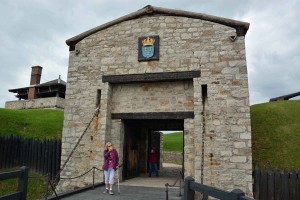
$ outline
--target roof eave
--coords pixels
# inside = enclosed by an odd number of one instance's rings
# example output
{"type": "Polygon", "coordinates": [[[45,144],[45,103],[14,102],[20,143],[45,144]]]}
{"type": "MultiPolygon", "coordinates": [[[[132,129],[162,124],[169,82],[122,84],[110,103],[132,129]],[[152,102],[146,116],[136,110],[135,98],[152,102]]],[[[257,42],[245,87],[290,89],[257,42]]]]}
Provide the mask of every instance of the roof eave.
{"type": "Polygon", "coordinates": [[[156,7],[149,5],[137,11],[119,18],[89,30],[82,33],[67,40],[66,39],[66,43],[69,47],[70,52],[71,51],[75,50],[75,45],[80,41],[86,37],[87,37],[99,31],[122,22],[130,20],[146,15],[162,14],[172,16],[176,16],[185,17],[204,20],[217,23],[237,29],[236,30],[237,36],[245,36],[249,28],[250,24],[246,22],[239,21],[226,18],[218,17],[210,15],[192,12],[179,10],[156,7]]]}

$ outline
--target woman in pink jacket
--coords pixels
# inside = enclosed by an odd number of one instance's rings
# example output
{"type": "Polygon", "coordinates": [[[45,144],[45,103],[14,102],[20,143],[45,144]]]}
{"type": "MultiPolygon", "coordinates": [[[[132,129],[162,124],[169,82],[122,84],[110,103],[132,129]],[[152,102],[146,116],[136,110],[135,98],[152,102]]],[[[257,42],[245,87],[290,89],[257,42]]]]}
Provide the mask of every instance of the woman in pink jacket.
{"type": "Polygon", "coordinates": [[[116,150],[115,150],[110,142],[106,143],[106,149],[104,152],[104,163],[102,168],[104,171],[105,180],[106,188],[104,192],[102,193],[108,193],[111,195],[113,195],[112,187],[114,183],[114,178],[115,172],[118,168],[119,162],[118,154],[116,150]]]}

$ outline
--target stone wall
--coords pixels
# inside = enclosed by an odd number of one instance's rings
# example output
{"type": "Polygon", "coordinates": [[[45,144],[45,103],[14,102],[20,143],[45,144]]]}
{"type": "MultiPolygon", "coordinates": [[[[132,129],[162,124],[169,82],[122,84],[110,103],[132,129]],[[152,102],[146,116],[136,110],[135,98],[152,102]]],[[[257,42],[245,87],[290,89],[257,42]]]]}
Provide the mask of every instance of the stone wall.
{"type": "MultiPolygon", "coordinates": [[[[111,112],[152,112],[185,110],[194,111],[194,119],[184,119],[184,165],[185,175],[195,177],[196,181],[200,181],[202,169],[204,172],[204,183],[228,190],[239,188],[251,194],[252,189],[252,164],[250,115],[247,70],[245,50],[245,40],[243,36],[239,36],[235,41],[230,40],[230,36],[235,35],[235,29],[224,25],[202,20],[176,16],[168,16],[152,15],[125,21],[102,30],[87,37],[76,44],[76,51],[70,52],[66,98],[65,117],[62,144],[62,163],[64,162],[92,117],[97,105],[97,91],[101,91],[100,112],[94,120],[83,141],[64,170],[62,176],[74,176],[80,174],[90,167],[102,165],[103,159],[102,155],[105,143],[113,138],[121,139],[116,146],[122,161],[122,149],[124,131],[122,121],[111,120],[111,112]],[[194,70],[201,71],[201,77],[193,79],[192,83],[173,82],[164,84],[160,83],[141,83],[117,85],[102,82],[102,75],[140,74],[147,73],[191,71],[194,70]],[[160,35],[160,61],[138,62],[138,52],[137,43],[139,36],[160,35]],[[204,155],[204,167],[202,168],[202,151],[204,155]],[[181,99],[175,95],[177,91],[182,95],[181,99]]],[[[72,181],[60,181],[61,190],[66,190],[90,184],[90,178],[80,178],[72,181]]],[[[101,181],[101,173],[97,179],[101,181]]]]}
{"type": "Polygon", "coordinates": [[[163,162],[166,163],[172,163],[181,165],[183,160],[183,154],[182,152],[168,151],[164,151],[163,158],[163,162]]]}
{"type": "Polygon", "coordinates": [[[57,109],[62,109],[63,111],[64,107],[65,99],[58,97],[50,97],[48,98],[41,98],[29,100],[8,101],[5,104],[5,108],[12,109],[37,109],[41,108],[42,109],[46,108],[57,109]]]}
{"type": "Polygon", "coordinates": [[[118,113],[127,112],[150,112],[183,111],[193,111],[193,84],[190,80],[185,82],[175,82],[153,83],[134,84],[118,85],[114,85],[113,89],[112,102],[112,112],[118,113]]]}

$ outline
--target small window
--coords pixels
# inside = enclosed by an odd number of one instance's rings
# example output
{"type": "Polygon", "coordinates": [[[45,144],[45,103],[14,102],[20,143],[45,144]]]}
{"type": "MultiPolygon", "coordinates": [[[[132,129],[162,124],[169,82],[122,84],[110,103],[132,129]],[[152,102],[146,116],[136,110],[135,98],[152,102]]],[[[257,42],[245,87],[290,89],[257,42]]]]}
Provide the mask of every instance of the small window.
{"type": "Polygon", "coordinates": [[[100,106],[101,98],[101,90],[97,90],[96,104],[96,108],[100,106]]]}

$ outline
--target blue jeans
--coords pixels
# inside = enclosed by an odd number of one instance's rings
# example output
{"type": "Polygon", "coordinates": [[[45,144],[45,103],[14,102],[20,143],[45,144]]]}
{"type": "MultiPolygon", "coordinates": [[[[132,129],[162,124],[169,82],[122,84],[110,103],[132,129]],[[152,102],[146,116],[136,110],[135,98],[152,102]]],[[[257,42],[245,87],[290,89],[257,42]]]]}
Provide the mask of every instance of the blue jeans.
{"type": "Polygon", "coordinates": [[[112,168],[110,168],[106,171],[104,171],[105,179],[105,184],[112,184],[110,185],[114,184],[114,180],[115,170],[112,168]]]}
{"type": "Polygon", "coordinates": [[[149,163],[149,176],[150,178],[154,169],[157,177],[158,175],[158,170],[157,163],[149,163]]]}

